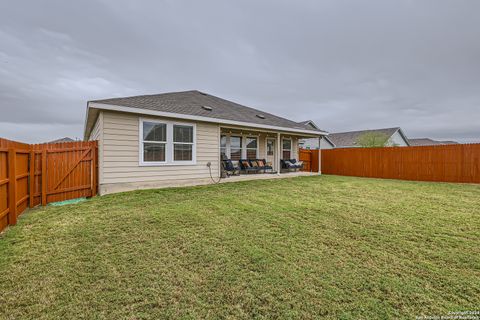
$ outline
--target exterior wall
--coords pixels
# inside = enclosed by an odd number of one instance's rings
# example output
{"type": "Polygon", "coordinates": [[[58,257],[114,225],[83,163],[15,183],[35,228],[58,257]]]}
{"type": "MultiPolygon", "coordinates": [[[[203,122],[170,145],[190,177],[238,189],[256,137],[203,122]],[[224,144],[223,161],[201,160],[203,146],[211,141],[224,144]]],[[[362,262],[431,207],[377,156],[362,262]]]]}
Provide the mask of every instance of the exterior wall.
{"type": "Polygon", "coordinates": [[[390,138],[387,143],[387,145],[391,146],[395,145],[396,146],[408,146],[407,142],[405,140],[399,132],[400,131],[396,131],[390,138]]]}
{"type": "MultiPolygon", "coordinates": [[[[318,138],[312,138],[310,139],[300,139],[303,144],[303,148],[305,149],[309,149],[313,150],[318,149],[318,138]]],[[[335,148],[325,139],[322,139],[321,142],[321,149],[331,149],[335,148]]]]}
{"type": "Polygon", "coordinates": [[[98,161],[99,173],[98,178],[100,184],[100,180],[101,182],[103,178],[103,112],[100,112],[90,135],[89,139],[90,141],[97,140],[98,140],[98,155],[99,163],[98,161]]]}
{"type": "MultiPolygon", "coordinates": [[[[139,152],[140,148],[139,133],[139,119],[141,115],[109,111],[103,111],[103,153],[101,157],[103,164],[100,177],[100,194],[104,194],[138,189],[193,185],[212,183],[207,163],[211,161],[212,176],[215,178],[219,176],[220,166],[219,159],[220,155],[219,148],[219,125],[201,122],[196,122],[196,165],[175,165],[143,166],[139,165],[139,152]]],[[[176,120],[166,118],[154,117],[147,118],[162,120],[176,120]]]]}

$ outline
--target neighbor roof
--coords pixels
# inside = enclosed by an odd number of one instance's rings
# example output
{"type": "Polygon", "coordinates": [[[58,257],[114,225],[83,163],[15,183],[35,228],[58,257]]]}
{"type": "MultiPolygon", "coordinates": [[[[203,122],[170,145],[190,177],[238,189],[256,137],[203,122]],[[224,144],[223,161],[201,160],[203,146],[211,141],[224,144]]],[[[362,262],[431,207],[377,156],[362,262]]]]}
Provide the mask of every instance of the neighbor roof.
{"type": "MultiPolygon", "coordinates": [[[[260,110],[249,107],[195,90],[189,91],[127,97],[90,101],[88,106],[100,109],[106,105],[126,107],[139,110],[137,113],[142,113],[146,110],[172,114],[193,116],[201,119],[205,118],[231,121],[261,125],[280,127],[289,129],[306,130],[326,134],[324,131],[295,122],[260,110]]],[[[89,132],[92,127],[88,128],[88,123],[85,129],[89,132]]]]}
{"type": "Polygon", "coordinates": [[[311,120],[305,120],[307,121],[297,122],[300,124],[308,128],[308,129],[312,129],[313,128],[319,130],[320,130],[318,126],[311,120]]]}
{"type": "Polygon", "coordinates": [[[409,139],[410,145],[413,146],[420,146],[439,145],[454,144],[458,144],[458,142],[452,141],[439,141],[428,138],[416,138],[412,139],[409,139]]]}
{"type": "Polygon", "coordinates": [[[358,138],[367,133],[378,133],[386,135],[390,138],[395,132],[400,131],[400,133],[407,143],[408,145],[408,141],[399,127],[393,127],[395,128],[374,129],[370,130],[352,131],[348,132],[330,133],[328,137],[335,145],[337,147],[354,147],[358,146],[357,143],[358,138]]]}
{"type": "Polygon", "coordinates": [[[66,137],[58,139],[51,141],[47,142],[49,143],[59,143],[70,142],[74,142],[75,140],[69,137],[66,137]]]}

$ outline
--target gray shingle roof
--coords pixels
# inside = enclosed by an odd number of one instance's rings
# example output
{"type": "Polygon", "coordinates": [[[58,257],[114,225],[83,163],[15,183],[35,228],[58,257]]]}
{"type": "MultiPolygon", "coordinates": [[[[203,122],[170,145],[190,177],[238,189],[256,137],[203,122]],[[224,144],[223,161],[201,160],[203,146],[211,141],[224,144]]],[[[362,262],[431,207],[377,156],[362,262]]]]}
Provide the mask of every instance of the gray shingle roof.
{"type": "Polygon", "coordinates": [[[439,145],[454,144],[458,144],[458,142],[452,141],[439,141],[428,138],[417,138],[413,139],[409,139],[410,145],[413,146],[420,146],[439,145]]]}
{"type": "Polygon", "coordinates": [[[391,137],[396,131],[400,129],[398,126],[394,128],[388,128],[380,129],[366,130],[346,132],[334,133],[330,133],[328,137],[335,145],[337,147],[354,147],[358,146],[357,141],[359,137],[366,133],[378,133],[383,134],[389,137],[391,137]]]}
{"type": "Polygon", "coordinates": [[[75,140],[69,137],[66,137],[58,139],[51,141],[47,142],[49,143],[59,143],[70,142],[74,142],[75,140]]]}
{"type": "Polygon", "coordinates": [[[196,90],[189,91],[137,96],[90,101],[90,102],[97,103],[135,108],[189,115],[236,121],[282,127],[287,128],[307,130],[322,132],[322,130],[318,130],[311,127],[256,109],[245,106],[214,96],[196,90]],[[204,106],[212,108],[207,111],[204,106]]]}
{"type": "Polygon", "coordinates": [[[318,126],[311,120],[305,120],[307,121],[297,122],[300,124],[307,128],[307,129],[312,130],[312,129],[314,130],[318,129],[318,126]]]}

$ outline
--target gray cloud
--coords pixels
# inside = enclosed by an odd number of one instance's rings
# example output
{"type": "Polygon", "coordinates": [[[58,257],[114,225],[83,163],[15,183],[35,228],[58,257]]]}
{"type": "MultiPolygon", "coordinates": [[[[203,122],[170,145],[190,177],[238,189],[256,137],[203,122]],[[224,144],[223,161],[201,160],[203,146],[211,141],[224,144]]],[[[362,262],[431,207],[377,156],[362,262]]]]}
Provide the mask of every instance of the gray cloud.
{"type": "Polygon", "coordinates": [[[30,142],[38,142],[65,136],[82,137],[86,100],[117,96],[197,89],[297,120],[312,119],[326,130],[337,131],[396,126],[401,126],[409,136],[470,141],[480,140],[480,21],[478,17],[480,2],[475,0],[391,1],[387,0],[363,1],[180,1],[62,1],[20,1],[0,3],[0,136],[30,142]]]}

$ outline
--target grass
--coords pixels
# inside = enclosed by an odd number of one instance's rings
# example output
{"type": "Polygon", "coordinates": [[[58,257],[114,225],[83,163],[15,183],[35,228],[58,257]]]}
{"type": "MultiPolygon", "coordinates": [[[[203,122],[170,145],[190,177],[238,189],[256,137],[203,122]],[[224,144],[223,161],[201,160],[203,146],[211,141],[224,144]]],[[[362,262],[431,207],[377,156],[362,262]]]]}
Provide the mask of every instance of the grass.
{"type": "Polygon", "coordinates": [[[34,209],[22,215],[17,225],[0,234],[0,319],[60,319],[271,318],[310,318],[361,319],[410,318],[423,315],[445,315],[451,311],[478,310],[480,305],[480,186],[383,180],[328,176],[245,182],[198,187],[139,191],[99,197],[74,205],[34,209]]]}

